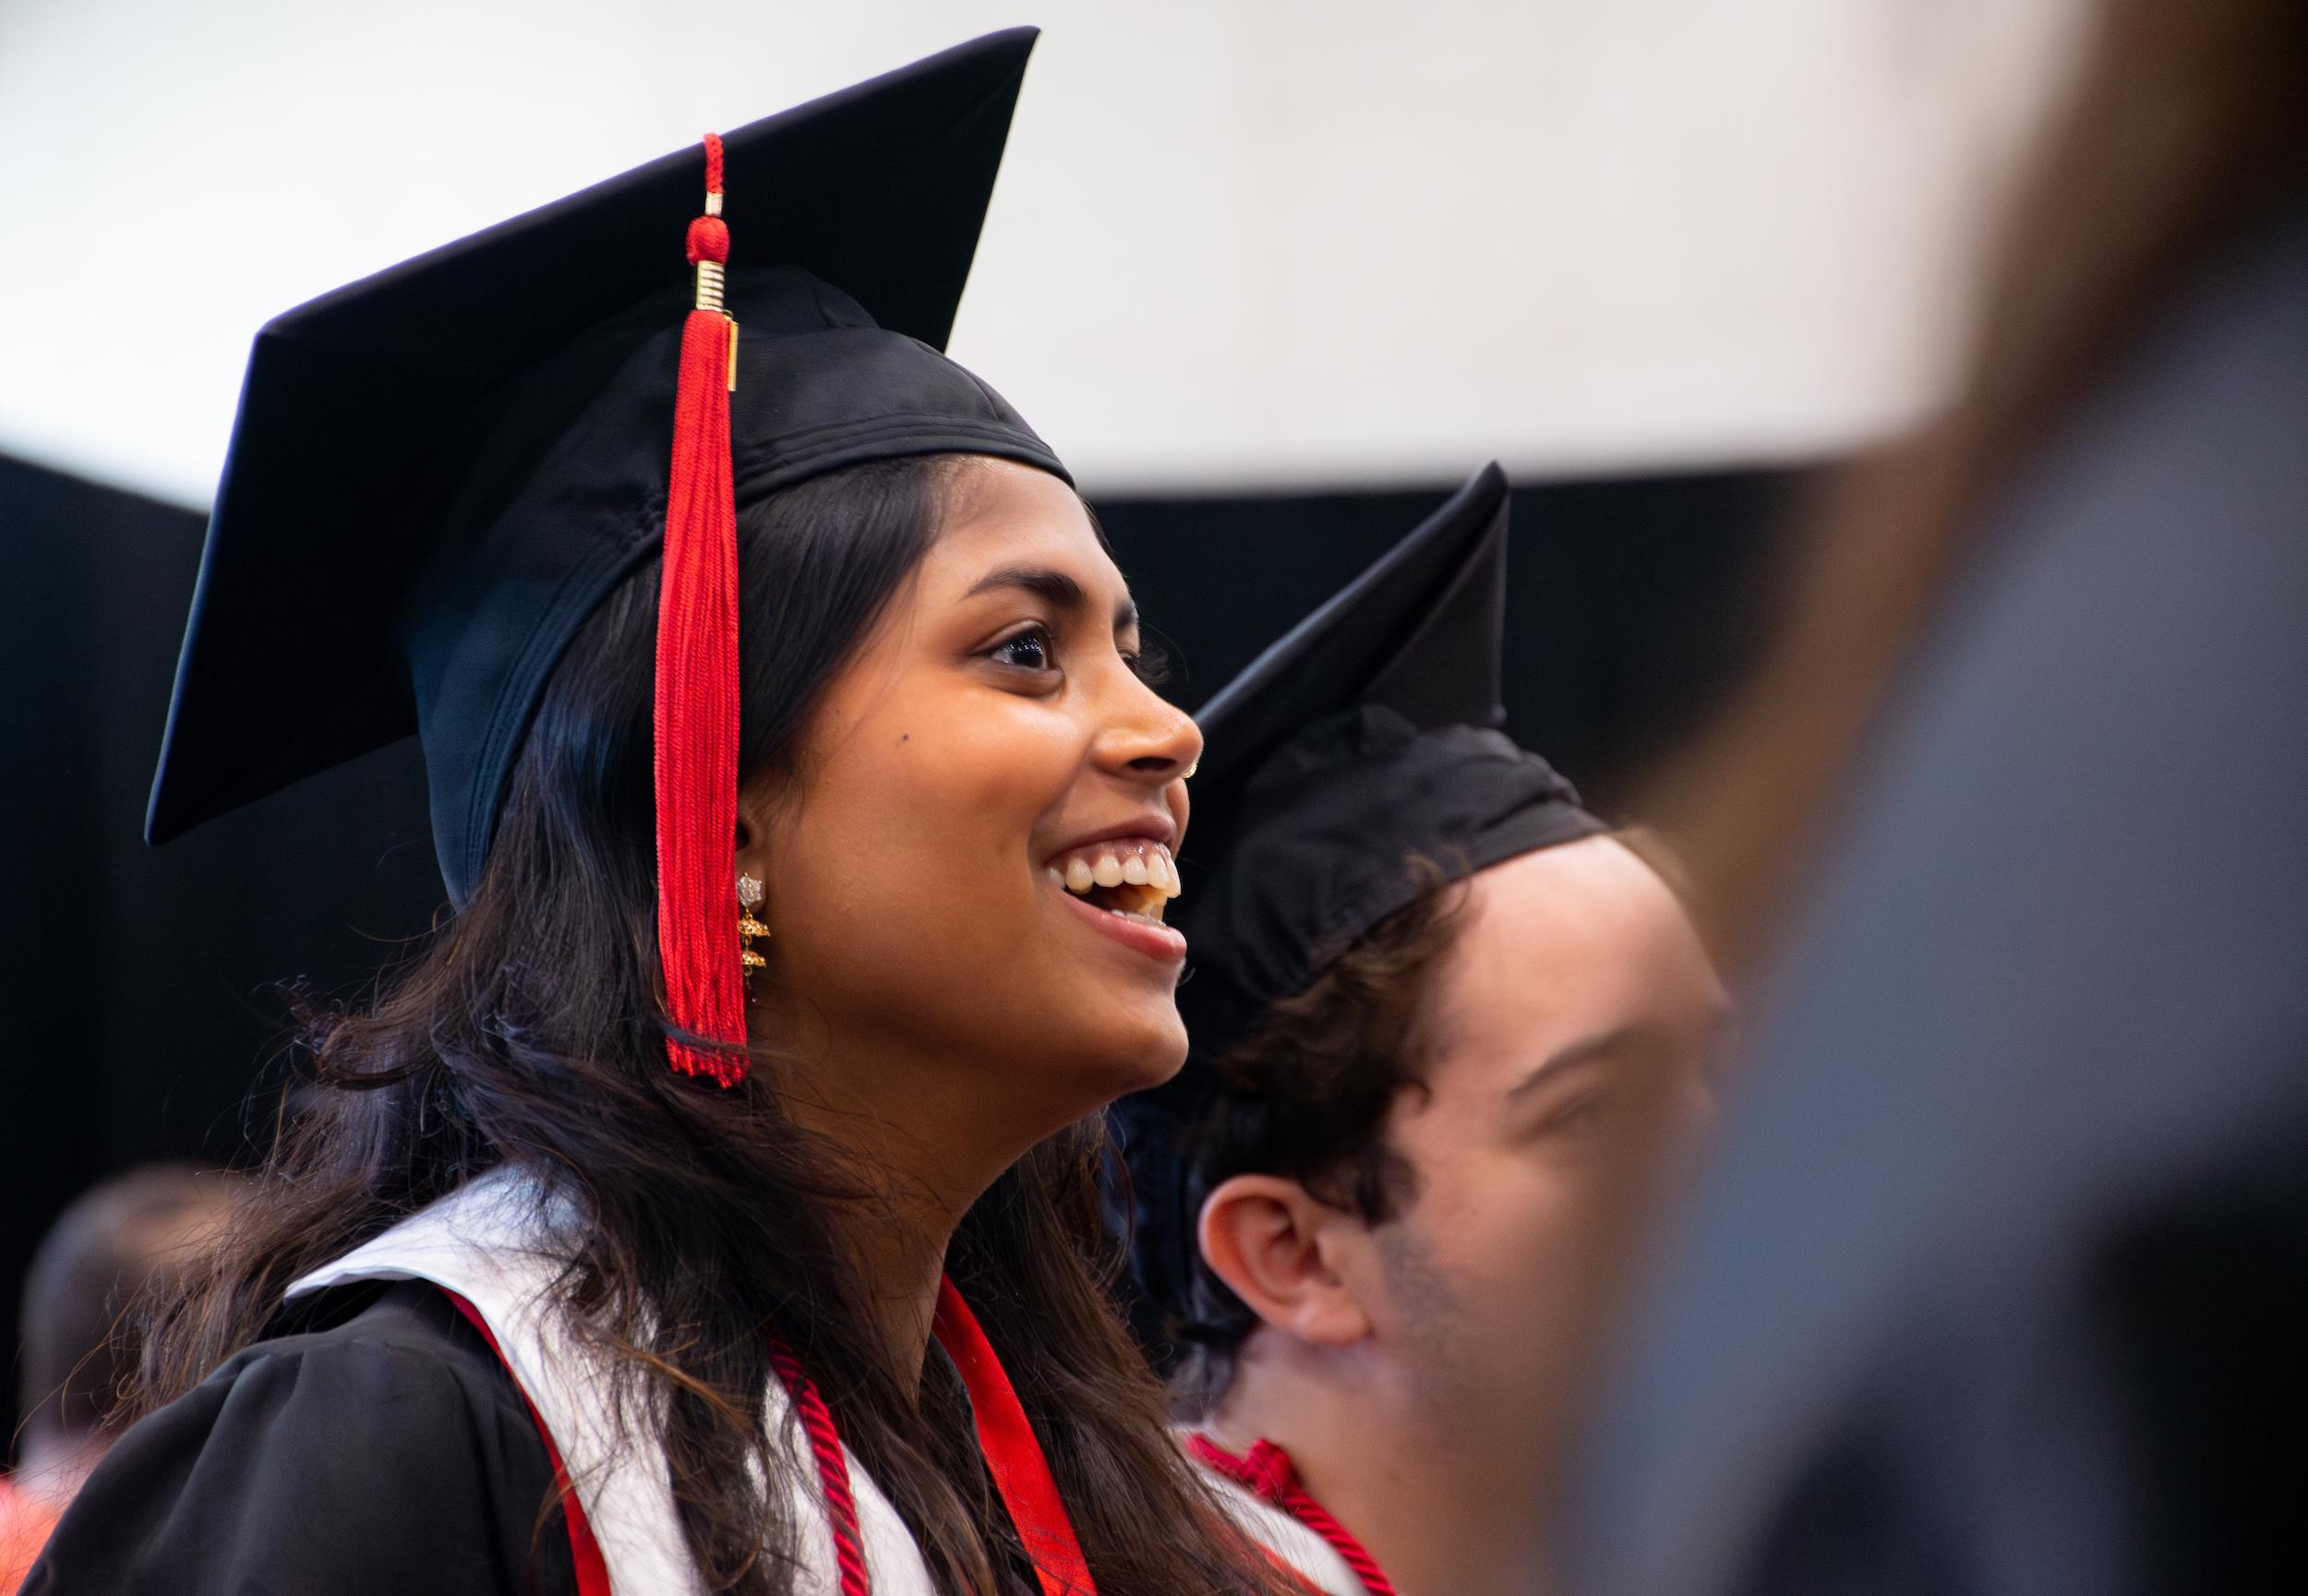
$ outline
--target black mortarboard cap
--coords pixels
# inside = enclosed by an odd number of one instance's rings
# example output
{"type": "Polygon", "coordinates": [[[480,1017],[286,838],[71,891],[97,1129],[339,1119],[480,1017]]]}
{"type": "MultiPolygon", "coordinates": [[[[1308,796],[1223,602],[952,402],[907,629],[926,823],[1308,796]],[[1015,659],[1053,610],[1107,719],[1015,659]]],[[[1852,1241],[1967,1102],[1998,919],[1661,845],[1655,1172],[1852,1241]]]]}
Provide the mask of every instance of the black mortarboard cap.
{"type": "MultiPolygon", "coordinates": [[[[425,746],[436,844],[452,896],[468,894],[485,859],[502,792],[537,700],[566,643],[601,599],[657,551],[663,534],[677,371],[691,284],[680,245],[699,204],[700,158],[693,147],[363,281],[275,318],[257,336],[202,561],[146,829],[153,843],[415,731],[425,746]]],[[[942,354],[979,236],[1034,33],[1025,28],[990,36],[722,137],[733,252],[726,302],[739,329],[729,438],[737,501],[869,460],[958,450],[1006,457],[1065,475],[1054,455],[992,390],[942,354]]]]}
{"type": "Polygon", "coordinates": [[[1147,1340],[1187,1302],[1201,1196],[1185,1146],[1219,1088],[1218,1061],[1257,1026],[1276,1001],[1298,993],[1367,931],[1411,902],[1435,880],[1414,858],[1459,879],[1521,854],[1603,832],[1564,777],[1499,731],[1509,489],[1496,463],[1480,471],[1436,511],[1211,698],[1197,717],[1206,740],[1183,862],[1189,889],[1174,917],[1188,937],[1190,973],[1179,994],[1191,1041],[1186,1066],[1166,1086],[1123,1100],[1112,1111],[1129,1170],[1139,1330],[1147,1340]]]}

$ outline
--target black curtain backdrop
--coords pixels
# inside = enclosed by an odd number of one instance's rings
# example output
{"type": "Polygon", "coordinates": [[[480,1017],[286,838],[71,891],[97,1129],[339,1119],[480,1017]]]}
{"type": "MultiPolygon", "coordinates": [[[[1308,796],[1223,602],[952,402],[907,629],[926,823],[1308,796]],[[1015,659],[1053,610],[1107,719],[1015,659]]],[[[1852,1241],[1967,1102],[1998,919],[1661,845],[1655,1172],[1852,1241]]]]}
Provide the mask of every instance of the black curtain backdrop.
{"type": "MultiPolygon", "coordinates": [[[[422,771],[413,743],[386,750],[152,851],[140,842],[141,816],[203,534],[202,515],[0,458],[0,666],[9,686],[0,726],[9,776],[0,786],[0,987],[13,1016],[0,1111],[0,1290],[12,1309],[36,1242],[64,1204],[101,1176],[153,1158],[232,1158],[265,1132],[249,1090],[279,1055],[289,1012],[282,987],[351,994],[432,922],[444,902],[426,829],[422,771]]],[[[1528,486],[1514,493],[1507,691],[1512,732],[1556,761],[1606,813],[1716,704],[1751,655],[1765,617],[1783,506],[1806,472],[1742,470],[1528,486]]],[[[1438,503],[1448,485],[1395,491],[1100,500],[1096,508],[1147,618],[1173,656],[1172,695],[1192,706],[1438,503]]],[[[18,1323],[10,1312],[0,1348],[13,1418],[18,1323]]]]}

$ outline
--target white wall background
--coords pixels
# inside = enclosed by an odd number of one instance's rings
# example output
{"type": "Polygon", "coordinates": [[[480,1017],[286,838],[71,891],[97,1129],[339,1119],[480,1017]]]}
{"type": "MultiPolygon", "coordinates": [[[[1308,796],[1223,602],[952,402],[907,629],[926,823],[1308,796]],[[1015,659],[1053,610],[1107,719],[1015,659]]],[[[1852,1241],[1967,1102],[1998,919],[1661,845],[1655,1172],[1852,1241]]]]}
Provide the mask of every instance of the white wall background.
{"type": "Polygon", "coordinates": [[[1017,402],[1097,491],[1441,479],[1493,454],[1532,475],[1798,455],[1857,440],[1926,407],[1945,384],[1961,282],[2010,161],[2072,54],[2082,0],[1294,0],[983,3],[980,0],[0,0],[0,450],[196,504],[212,491],[249,336],[265,318],[319,292],[691,140],[995,27],[1028,19],[1045,26],[954,350],[1017,402]]]}

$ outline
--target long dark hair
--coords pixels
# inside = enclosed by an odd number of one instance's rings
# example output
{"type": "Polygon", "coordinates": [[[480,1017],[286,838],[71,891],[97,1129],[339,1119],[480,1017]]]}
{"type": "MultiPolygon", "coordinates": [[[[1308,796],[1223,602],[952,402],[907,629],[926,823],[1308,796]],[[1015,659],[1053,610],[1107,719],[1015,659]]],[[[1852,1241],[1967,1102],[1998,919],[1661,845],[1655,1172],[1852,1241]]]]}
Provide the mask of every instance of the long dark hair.
{"type": "MultiPolygon", "coordinates": [[[[865,1282],[826,1218],[833,1205],[873,1203],[876,1182],[790,1119],[764,1070],[727,1093],[669,1072],[655,969],[650,692],[658,573],[653,565],[616,592],[576,638],[548,689],[512,779],[488,862],[471,901],[370,1006],[315,1016],[276,1138],[206,1278],[162,1310],[149,1339],[141,1400],[164,1402],[265,1331],[289,1282],[492,1168],[512,1164],[578,1203],[591,1235],[561,1282],[579,1328],[611,1353],[631,1410],[655,1412],[687,1540],[709,1588],[751,1593],[789,1590],[796,1578],[783,1441],[764,1427],[768,1335],[792,1345],[835,1410],[847,1440],[918,1537],[933,1577],[955,1596],[1030,1586],[1014,1530],[989,1491],[958,1384],[934,1354],[920,1386],[874,1353],[865,1282]]],[[[1273,1578],[1231,1530],[1164,1433],[1161,1396],[1112,1309],[1095,1182],[1102,1135],[1095,1118],[1033,1148],[975,1205],[953,1239],[946,1265],[1004,1359],[1066,1499],[1095,1578],[1108,1596],[1272,1589],[1273,1578]]],[[[743,766],[789,775],[811,710],[931,546],[956,464],[950,458],[863,465],[790,489],[741,512],[743,766]]]]}

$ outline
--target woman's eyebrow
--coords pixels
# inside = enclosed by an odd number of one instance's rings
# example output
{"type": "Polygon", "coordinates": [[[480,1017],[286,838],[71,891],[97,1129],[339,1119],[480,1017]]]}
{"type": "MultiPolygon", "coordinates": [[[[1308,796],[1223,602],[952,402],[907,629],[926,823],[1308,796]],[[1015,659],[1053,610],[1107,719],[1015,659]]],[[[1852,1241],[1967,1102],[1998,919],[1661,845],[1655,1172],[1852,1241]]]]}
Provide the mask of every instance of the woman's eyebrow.
{"type": "Polygon", "coordinates": [[[1006,588],[1027,592],[1061,609],[1078,610],[1085,603],[1083,589],[1074,578],[1052,568],[1026,565],[1013,565],[997,568],[981,577],[964,595],[968,597],[1006,588]]]}
{"type": "MultiPolygon", "coordinates": [[[[969,588],[964,597],[973,597],[991,591],[1013,589],[1031,594],[1063,611],[1078,612],[1088,605],[1082,585],[1067,573],[1043,566],[1010,565],[989,571],[969,588]]],[[[1117,606],[1113,625],[1118,631],[1138,624],[1138,611],[1134,602],[1126,599],[1117,606]]]]}

